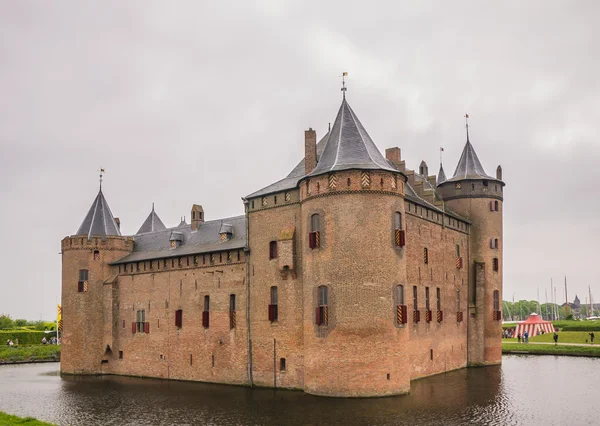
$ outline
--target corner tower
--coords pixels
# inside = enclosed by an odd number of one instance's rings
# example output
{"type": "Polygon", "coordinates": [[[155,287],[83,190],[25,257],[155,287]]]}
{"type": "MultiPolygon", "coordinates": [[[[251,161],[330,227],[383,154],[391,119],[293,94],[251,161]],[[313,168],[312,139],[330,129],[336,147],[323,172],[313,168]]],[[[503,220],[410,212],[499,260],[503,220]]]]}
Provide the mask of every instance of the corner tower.
{"type": "Polygon", "coordinates": [[[502,179],[500,165],[495,178],[487,175],[469,139],[467,124],[467,140],[453,177],[438,183],[438,190],[447,207],[451,210],[471,220],[470,239],[468,258],[469,277],[468,332],[468,365],[483,365],[500,364],[502,355],[501,344],[502,281],[503,259],[503,189],[505,185],[502,179]]]}
{"type": "Polygon", "coordinates": [[[396,325],[396,289],[406,285],[406,258],[403,246],[395,237],[404,227],[404,192],[406,176],[398,170],[381,154],[350,106],[344,98],[323,150],[315,165],[298,184],[300,189],[300,232],[303,279],[304,391],[322,395],[363,397],[407,393],[410,388],[410,363],[408,349],[408,328],[396,325]]]}
{"type": "Polygon", "coordinates": [[[116,273],[113,273],[109,264],[131,252],[133,245],[133,238],[121,236],[118,221],[114,218],[101,190],[100,190],[76,234],[65,238],[61,241],[62,265],[62,289],[63,331],[61,355],[61,373],[101,374],[103,362],[110,361],[112,351],[113,321],[113,290],[117,291],[116,273]]]}

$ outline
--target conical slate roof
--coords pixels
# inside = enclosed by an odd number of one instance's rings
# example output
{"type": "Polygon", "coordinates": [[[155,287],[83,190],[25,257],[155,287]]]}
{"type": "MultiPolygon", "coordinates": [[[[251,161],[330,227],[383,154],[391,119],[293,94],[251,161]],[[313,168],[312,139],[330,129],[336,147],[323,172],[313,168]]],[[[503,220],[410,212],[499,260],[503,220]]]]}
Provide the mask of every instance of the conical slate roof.
{"type": "Polygon", "coordinates": [[[136,234],[151,232],[161,231],[167,228],[155,212],[154,203],[152,206],[152,210],[147,218],[139,229],[136,234]]]}
{"type": "Polygon", "coordinates": [[[466,179],[496,179],[488,175],[487,175],[477,156],[473,147],[468,138],[464,148],[453,177],[447,181],[456,181],[466,179]]]}
{"type": "Polygon", "coordinates": [[[100,190],[78,231],[76,235],[86,235],[90,240],[92,236],[100,235],[103,239],[107,236],[121,236],[120,230],[116,223],[114,218],[101,190],[100,190]]]}
{"type": "Polygon", "coordinates": [[[376,169],[397,172],[379,151],[354,112],[344,98],[326,144],[315,168],[308,176],[315,176],[334,171],[353,169],[364,169],[369,170],[376,169]]]}
{"type": "Polygon", "coordinates": [[[440,169],[438,174],[437,183],[440,184],[446,181],[447,180],[443,167],[443,166],[440,162],[440,169]]]}

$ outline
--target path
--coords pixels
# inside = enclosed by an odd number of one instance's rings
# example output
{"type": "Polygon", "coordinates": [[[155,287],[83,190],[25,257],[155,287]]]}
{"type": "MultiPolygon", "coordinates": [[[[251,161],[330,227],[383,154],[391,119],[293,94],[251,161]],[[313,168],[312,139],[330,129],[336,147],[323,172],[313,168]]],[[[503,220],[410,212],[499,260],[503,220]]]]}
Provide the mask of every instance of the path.
{"type": "MultiPolygon", "coordinates": [[[[600,345],[596,344],[590,344],[568,343],[561,343],[560,340],[557,344],[557,346],[570,346],[591,347],[600,347],[600,345]]],[[[530,341],[529,343],[522,343],[520,344],[524,346],[533,344],[538,345],[553,345],[554,347],[555,343],[553,342],[534,342],[530,341]]],[[[510,344],[514,344],[514,343],[518,344],[520,343],[516,342],[503,341],[503,343],[510,344]]]]}

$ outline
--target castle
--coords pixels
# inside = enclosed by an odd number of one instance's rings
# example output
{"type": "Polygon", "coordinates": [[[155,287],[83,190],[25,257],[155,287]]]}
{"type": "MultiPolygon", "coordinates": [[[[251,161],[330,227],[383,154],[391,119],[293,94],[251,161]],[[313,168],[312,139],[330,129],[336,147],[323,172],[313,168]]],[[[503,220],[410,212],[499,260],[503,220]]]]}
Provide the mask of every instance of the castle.
{"type": "Polygon", "coordinates": [[[399,148],[389,148],[383,156],[344,97],[333,126],[318,143],[315,130],[305,130],[305,156],[288,176],[244,198],[245,215],[206,222],[202,205],[191,206],[191,222],[167,229],[153,208],[135,236],[122,236],[118,218],[114,218],[101,189],[76,234],[62,239],[62,288],[63,328],[61,372],[73,374],[113,374],[296,389],[318,395],[353,397],[378,396],[407,393],[413,379],[471,366],[493,365],[501,363],[502,231],[503,192],[502,169],[498,165],[495,178],[486,174],[468,137],[453,177],[447,179],[441,164],[438,176],[431,176],[424,161],[417,171],[407,169],[399,148]]]}

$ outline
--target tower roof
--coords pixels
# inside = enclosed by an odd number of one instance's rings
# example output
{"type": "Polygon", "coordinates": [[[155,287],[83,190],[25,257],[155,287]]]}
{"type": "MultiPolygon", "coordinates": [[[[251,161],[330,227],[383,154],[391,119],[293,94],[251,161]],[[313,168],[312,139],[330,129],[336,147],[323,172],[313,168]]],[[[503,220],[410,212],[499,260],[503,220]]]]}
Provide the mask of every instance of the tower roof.
{"type": "Polygon", "coordinates": [[[306,176],[315,176],[334,171],[354,169],[363,169],[370,170],[375,169],[399,172],[391,166],[380,152],[344,97],[323,151],[320,156],[316,168],[306,176]]]}
{"type": "Polygon", "coordinates": [[[456,181],[466,179],[490,179],[494,180],[496,179],[488,175],[483,168],[471,143],[467,137],[467,141],[453,176],[453,177],[447,181],[456,181]]]}
{"type": "Polygon", "coordinates": [[[101,189],[98,194],[79,228],[76,235],[87,235],[89,240],[94,235],[100,235],[103,239],[107,236],[121,236],[120,230],[104,197],[101,189]]]}
{"type": "Polygon", "coordinates": [[[156,213],[154,207],[154,203],[152,206],[152,210],[147,218],[139,229],[136,234],[151,232],[161,231],[166,229],[166,227],[156,213]]]}
{"type": "Polygon", "coordinates": [[[440,163],[440,169],[438,175],[437,183],[439,184],[444,182],[447,180],[443,167],[442,163],[440,163]]]}

